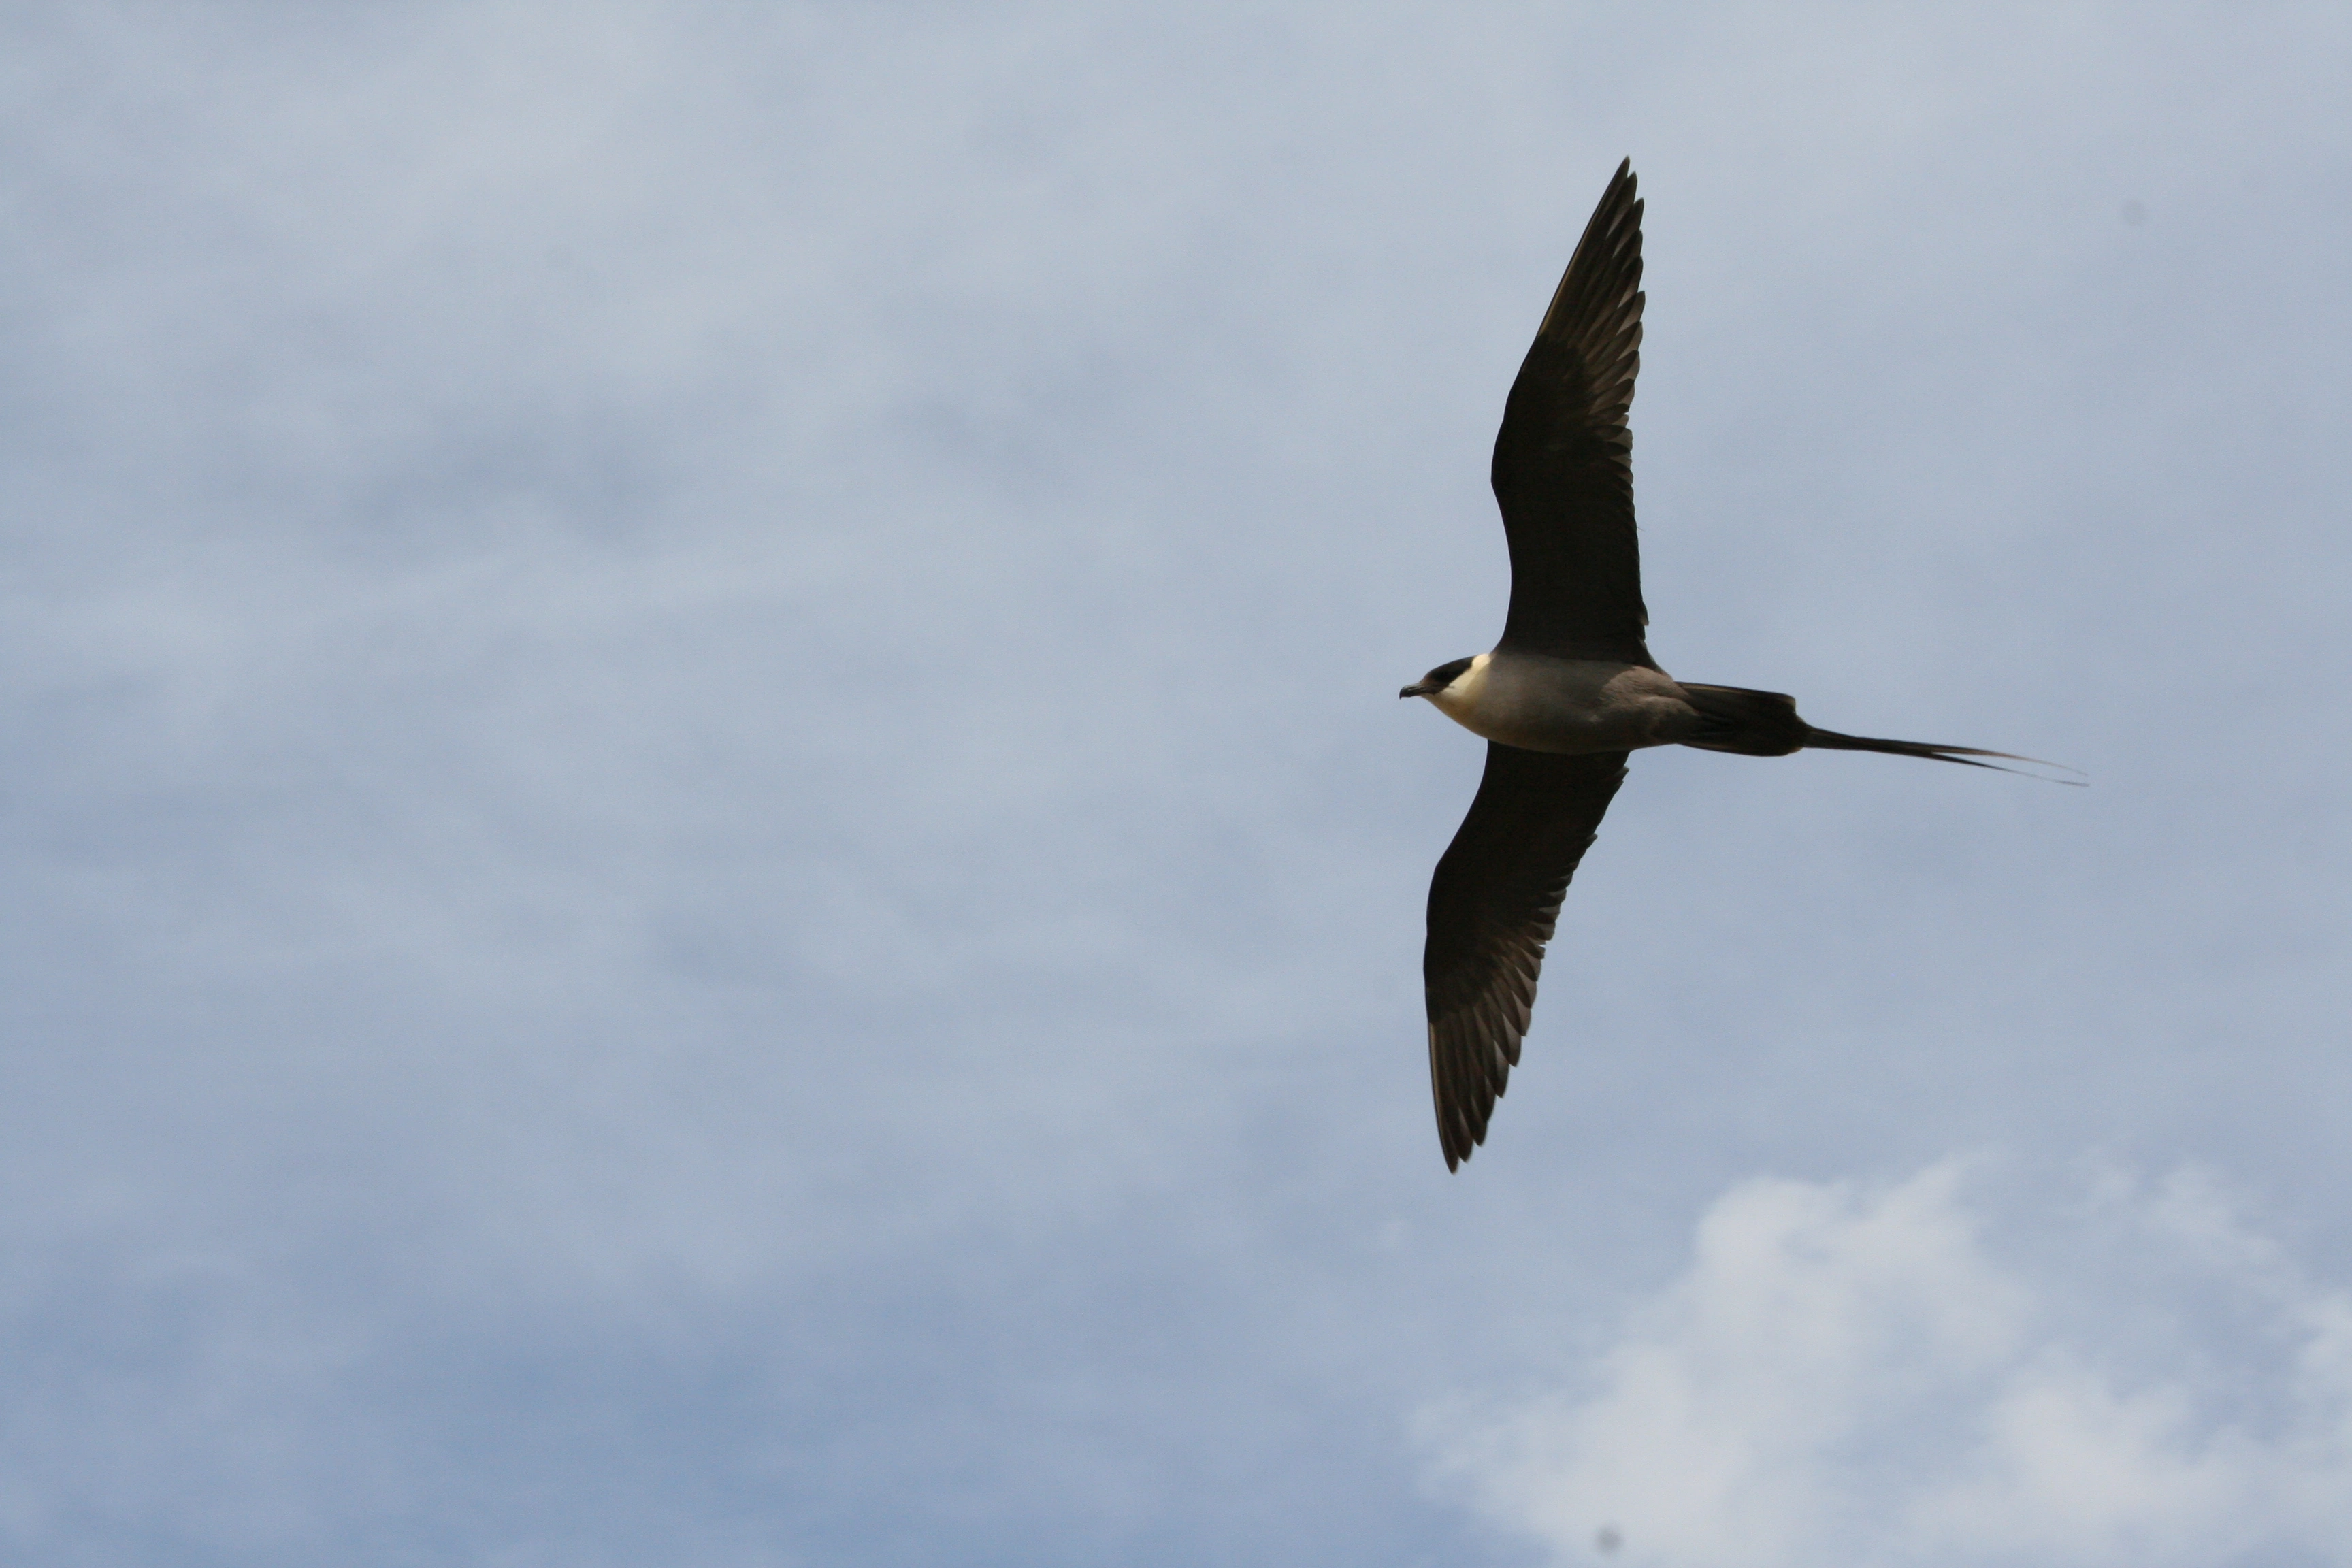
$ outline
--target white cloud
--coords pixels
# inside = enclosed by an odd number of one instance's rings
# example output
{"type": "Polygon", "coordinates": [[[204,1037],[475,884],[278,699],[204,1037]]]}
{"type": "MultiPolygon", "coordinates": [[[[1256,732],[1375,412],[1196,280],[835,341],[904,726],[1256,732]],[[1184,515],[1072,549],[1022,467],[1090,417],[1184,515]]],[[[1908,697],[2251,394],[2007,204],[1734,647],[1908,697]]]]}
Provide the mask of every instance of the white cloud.
{"type": "Polygon", "coordinates": [[[2148,1186],[2110,1173],[2072,1209],[2038,1202],[2012,1258],[1985,1239],[1994,1205],[1968,1192],[1969,1164],[1948,1161],[1892,1188],[1759,1178],[1727,1192],[1701,1220],[1688,1271],[1637,1310],[1576,1390],[1541,1398],[1461,1404],[1424,1420],[1438,1468],[1494,1521],[1538,1536],[1568,1563],[1622,1553],[1627,1563],[1744,1568],[1804,1563],[2206,1564],[2241,1561],[2352,1563],[2352,1296],[2306,1280],[2275,1242],[2247,1225],[2210,1178],[2191,1171],[2148,1186]],[[2232,1332],[2185,1323],[2199,1310],[2230,1314],[2232,1332]]]}

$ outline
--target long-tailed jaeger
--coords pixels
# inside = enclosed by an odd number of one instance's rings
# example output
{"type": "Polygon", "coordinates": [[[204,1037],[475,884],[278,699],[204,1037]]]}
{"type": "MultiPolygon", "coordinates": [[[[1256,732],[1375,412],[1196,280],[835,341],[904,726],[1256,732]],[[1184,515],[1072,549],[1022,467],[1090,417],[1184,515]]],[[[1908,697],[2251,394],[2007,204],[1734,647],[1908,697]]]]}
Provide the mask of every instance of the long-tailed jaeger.
{"type": "Polygon", "coordinates": [[[1787,695],[1672,679],[1646,648],[1627,426],[1643,336],[1641,203],[1629,160],[1618,168],[1587,226],[1509,393],[1490,472],[1507,534],[1513,582],[1503,636],[1492,651],[1444,663],[1405,688],[1489,742],[1483,778],[1468,813],[1436,868],[1429,895],[1424,970],[1430,1064],[1440,1140],[1450,1170],[1481,1143],[1529,1025],[1538,973],[1567,886],[1624,776],[1631,750],[1672,743],[1753,756],[1782,756],[1808,747],[1885,752],[1989,767],[1973,758],[2026,759],[1980,749],[1849,736],[1810,726],[1787,695]]]}

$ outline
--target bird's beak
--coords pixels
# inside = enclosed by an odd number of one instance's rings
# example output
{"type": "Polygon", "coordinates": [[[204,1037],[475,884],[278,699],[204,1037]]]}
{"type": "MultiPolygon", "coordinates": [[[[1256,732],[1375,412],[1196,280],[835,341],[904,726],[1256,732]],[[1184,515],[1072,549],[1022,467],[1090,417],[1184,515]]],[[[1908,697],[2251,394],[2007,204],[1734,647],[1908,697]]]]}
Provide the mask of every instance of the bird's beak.
{"type": "Polygon", "coordinates": [[[1428,696],[1439,688],[1426,682],[1421,682],[1409,685],[1402,689],[1399,694],[1400,699],[1428,696]]]}

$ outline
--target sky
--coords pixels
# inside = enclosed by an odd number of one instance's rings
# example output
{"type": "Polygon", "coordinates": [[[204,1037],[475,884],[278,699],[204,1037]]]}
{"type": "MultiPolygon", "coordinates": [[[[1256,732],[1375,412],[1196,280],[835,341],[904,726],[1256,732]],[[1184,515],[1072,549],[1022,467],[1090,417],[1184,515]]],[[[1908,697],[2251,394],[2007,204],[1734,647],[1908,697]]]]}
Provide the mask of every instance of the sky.
{"type": "Polygon", "coordinates": [[[0,16],[0,1558],[55,1564],[784,1568],[1243,1563],[1394,1568],[2352,1565],[2352,1051],[2347,1051],[2352,331],[2352,14],[2317,5],[1738,6],[406,3],[343,7],[29,2],[0,16]],[[2022,752],[2084,769],[2087,790],[1871,755],[1640,754],[1563,910],[1522,1066],[1478,1156],[1449,1176],[1431,1123],[1417,969],[1427,876],[1475,787],[1482,745],[1396,689],[1493,641],[1507,582],[1485,467],[1505,391],[1593,200],[1629,154],[1648,200],[1644,369],[1632,418],[1654,652],[1679,676],[1791,692],[1827,728],[2022,752]]]}

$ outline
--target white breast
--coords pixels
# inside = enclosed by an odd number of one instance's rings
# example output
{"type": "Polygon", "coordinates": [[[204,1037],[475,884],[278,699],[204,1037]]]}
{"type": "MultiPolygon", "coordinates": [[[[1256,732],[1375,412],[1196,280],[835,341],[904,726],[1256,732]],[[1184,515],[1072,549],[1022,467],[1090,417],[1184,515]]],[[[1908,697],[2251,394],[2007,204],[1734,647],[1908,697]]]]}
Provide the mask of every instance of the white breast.
{"type": "Polygon", "coordinates": [[[1627,750],[1677,742],[1693,729],[1697,717],[1673,679],[1651,668],[1618,661],[1570,659],[1513,652],[1478,655],[1465,672],[1430,700],[1448,716],[1486,739],[1530,750],[1570,753],[1627,750]]]}

